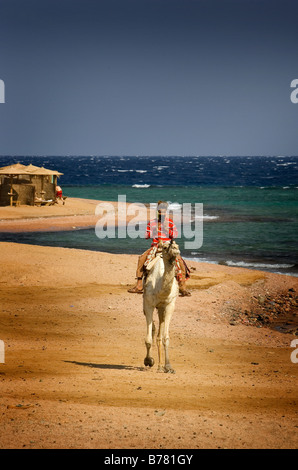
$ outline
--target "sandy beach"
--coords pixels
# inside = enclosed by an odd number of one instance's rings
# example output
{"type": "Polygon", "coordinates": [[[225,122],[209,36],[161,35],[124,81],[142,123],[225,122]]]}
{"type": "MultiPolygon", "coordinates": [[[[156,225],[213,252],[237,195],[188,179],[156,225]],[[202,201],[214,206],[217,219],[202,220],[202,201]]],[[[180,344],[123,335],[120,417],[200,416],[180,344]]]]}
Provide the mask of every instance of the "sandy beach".
{"type": "MultiPolygon", "coordinates": [[[[103,201],[75,198],[67,198],[64,206],[61,202],[57,204],[49,206],[27,206],[9,207],[11,206],[0,207],[0,232],[47,231],[70,230],[77,228],[83,228],[94,227],[99,217],[95,215],[96,206],[103,201]]],[[[117,214],[117,202],[109,202],[115,209],[115,214],[117,214]]]]}
{"type": "MultiPolygon", "coordinates": [[[[128,293],[126,289],[134,283],[137,255],[118,255],[80,250],[5,243],[0,243],[1,254],[0,269],[0,338],[5,344],[5,363],[0,363],[0,448],[23,449],[88,448],[115,449],[296,448],[298,423],[297,386],[298,364],[291,361],[291,341],[297,337],[295,328],[286,334],[274,329],[280,322],[297,323],[297,307],[298,279],[293,277],[219,265],[191,262],[192,274],[188,284],[192,297],[178,297],[170,329],[170,355],[175,374],[157,373],[157,365],[150,369],[144,368],[145,346],[145,320],[142,310],[142,295],[128,293]]],[[[64,206],[32,207],[0,207],[0,231],[55,230],[94,226],[97,219],[93,212],[98,201],[77,200],[70,197],[64,206]]],[[[158,358],[155,345],[152,354],[158,358]]]]}

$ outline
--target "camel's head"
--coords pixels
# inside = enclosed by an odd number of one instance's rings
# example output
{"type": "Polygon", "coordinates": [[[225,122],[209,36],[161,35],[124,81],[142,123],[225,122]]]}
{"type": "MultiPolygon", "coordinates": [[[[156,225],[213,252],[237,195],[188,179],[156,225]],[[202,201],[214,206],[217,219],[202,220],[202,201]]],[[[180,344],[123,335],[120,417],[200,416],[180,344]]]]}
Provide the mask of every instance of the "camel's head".
{"type": "Polygon", "coordinates": [[[179,246],[176,243],[173,239],[169,242],[166,242],[162,244],[162,253],[164,258],[173,263],[180,254],[179,246]]]}

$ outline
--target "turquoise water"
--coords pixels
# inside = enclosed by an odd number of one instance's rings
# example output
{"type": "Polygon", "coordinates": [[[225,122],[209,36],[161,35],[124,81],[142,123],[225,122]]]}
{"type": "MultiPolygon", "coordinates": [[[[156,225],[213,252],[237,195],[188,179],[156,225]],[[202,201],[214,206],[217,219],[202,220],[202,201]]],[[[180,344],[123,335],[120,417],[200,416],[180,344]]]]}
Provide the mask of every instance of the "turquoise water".
{"type": "MultiPolygon", "coordinates": [[[[117,201],[119,195],[125,195],[127,202],[154,203],[161,199],[169,202],[171,207],[180,207],[184,203],[203,203],[203,245],[198,248],[186,249],[184,232],[178,240],[184,258],[262,269],[294,275],[298,275],[298,157],[182,157],[176,156],[138,157],[132,156],[114,157],[110,156],[10,157],[1,156],[0,161],[1,166],[19,162],[25,164],[30,163],[59,171],[63,173],[59,181],[65,196],[110,201],[117,201]]],[[[150,243],[142,238],[132,239],[108,239],[100,240],[96,237],[95,229],[54,233],[0,234],[0,240],[12,240],[17,242],[70,247],[119,253],[142,253],[150,243]]],[[[194,212],[191,219],[195,220],[194,212]]]]}
{"type": "Polygon", "coordinates": [[[171,203],[179,203],[188,202],[193,204],[199,202],[203,203],[204,220],[203,225],[203,245],[199,251],[194,252],[181,249],[185,257],[192,258],[208,259],[214,261],[242,263],[249,262],[257,264],[272,264],[295,266],[298,262],[298,249],[297,245],[298,221],[297,188],[249,188],[195,187],[170,187],[138,189],[127,187],[109,187],[91,187],[81,188],[65,187],[65,193],[75,197],[85,197],[103,200],[117,200],[119,194],[125,194],[128,202],[140,202],[144,203],[155,202],[159,199],[167,200],[171,203]]]}
{"type": "MultiPolygon", "coordinates": [[[[176,204],[203,202],[203,245],[198,249],[185,250],[184,245],[186,240],[183,236],[178,240],[183,257],[188,259],[261,269],[297,276],[298,256],[297,238],[298,228],[298,209],[297,200],[298,190],[294,188],[217,187],[159,187],[137,188],[121,185],[108,185],[79,187],[63,185],[64,194],[70,197],[117,201],[119,195],[125,195],[127,202],[155,203],[160,199],[176,204]]],[[[17,238],[19,242],[61,246],[119,253],[142,253],[149,245],[149,241],[139,238],[135,240],[118,238],[99,240],[96,236],[93,228],[68,232],[29,234],[31,233],[14,235],[2,234],[0,239],[17,238]]]]}

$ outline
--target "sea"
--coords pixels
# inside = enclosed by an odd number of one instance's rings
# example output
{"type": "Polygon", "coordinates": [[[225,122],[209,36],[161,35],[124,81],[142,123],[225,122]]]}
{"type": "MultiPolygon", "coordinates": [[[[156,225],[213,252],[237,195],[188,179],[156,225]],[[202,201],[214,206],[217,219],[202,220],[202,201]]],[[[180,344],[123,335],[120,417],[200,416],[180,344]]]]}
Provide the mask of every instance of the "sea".
{"type": "MultiPolygon", "coordinates": [[[[160,200],[168,201],[170,209],[181,209],[186,202],[195,208],[195,202],[203,205],[202,229],[203,237],[202,245],[198,248],[185,248],[185,240],[181,229],[178,240],[182,256],[188,260],[254,269],[294,276],[298,275],[298,156],[292,156],[137,156],[64,156],[0,156],[0,167],[20,162],[26,165],[30,163],[62,172],[59,182],[65,196],[108,201],[117,201],[119,197],[125,197],[127,202],[136,203],[153,204],[160,200]]],[[[141,236],[134,239],[117,237],[100,239],[96,235],[94,228],[58,232],[18,233],[0,233],[0,240],[51,246],[57,246],[115,253],[140,254],[150,246],[150,242],[141,236]]]]}

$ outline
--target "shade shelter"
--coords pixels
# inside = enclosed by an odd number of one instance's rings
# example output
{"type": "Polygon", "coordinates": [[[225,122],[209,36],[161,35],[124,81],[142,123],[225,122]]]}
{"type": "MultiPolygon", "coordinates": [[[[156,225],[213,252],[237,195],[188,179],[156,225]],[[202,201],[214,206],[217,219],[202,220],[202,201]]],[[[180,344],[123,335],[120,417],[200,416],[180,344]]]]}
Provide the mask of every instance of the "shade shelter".
{"type": "Polygon", "coordinates": [[[55,200],[56,192],[57,178],[64,174],[57,171],[51,170],[41,167],[36,166],[31,164],[27,166],[18,163],[16,164],[0,168],[0,205],[20,205],[18,204],[34,205],[36,200],[55,200]]]}

